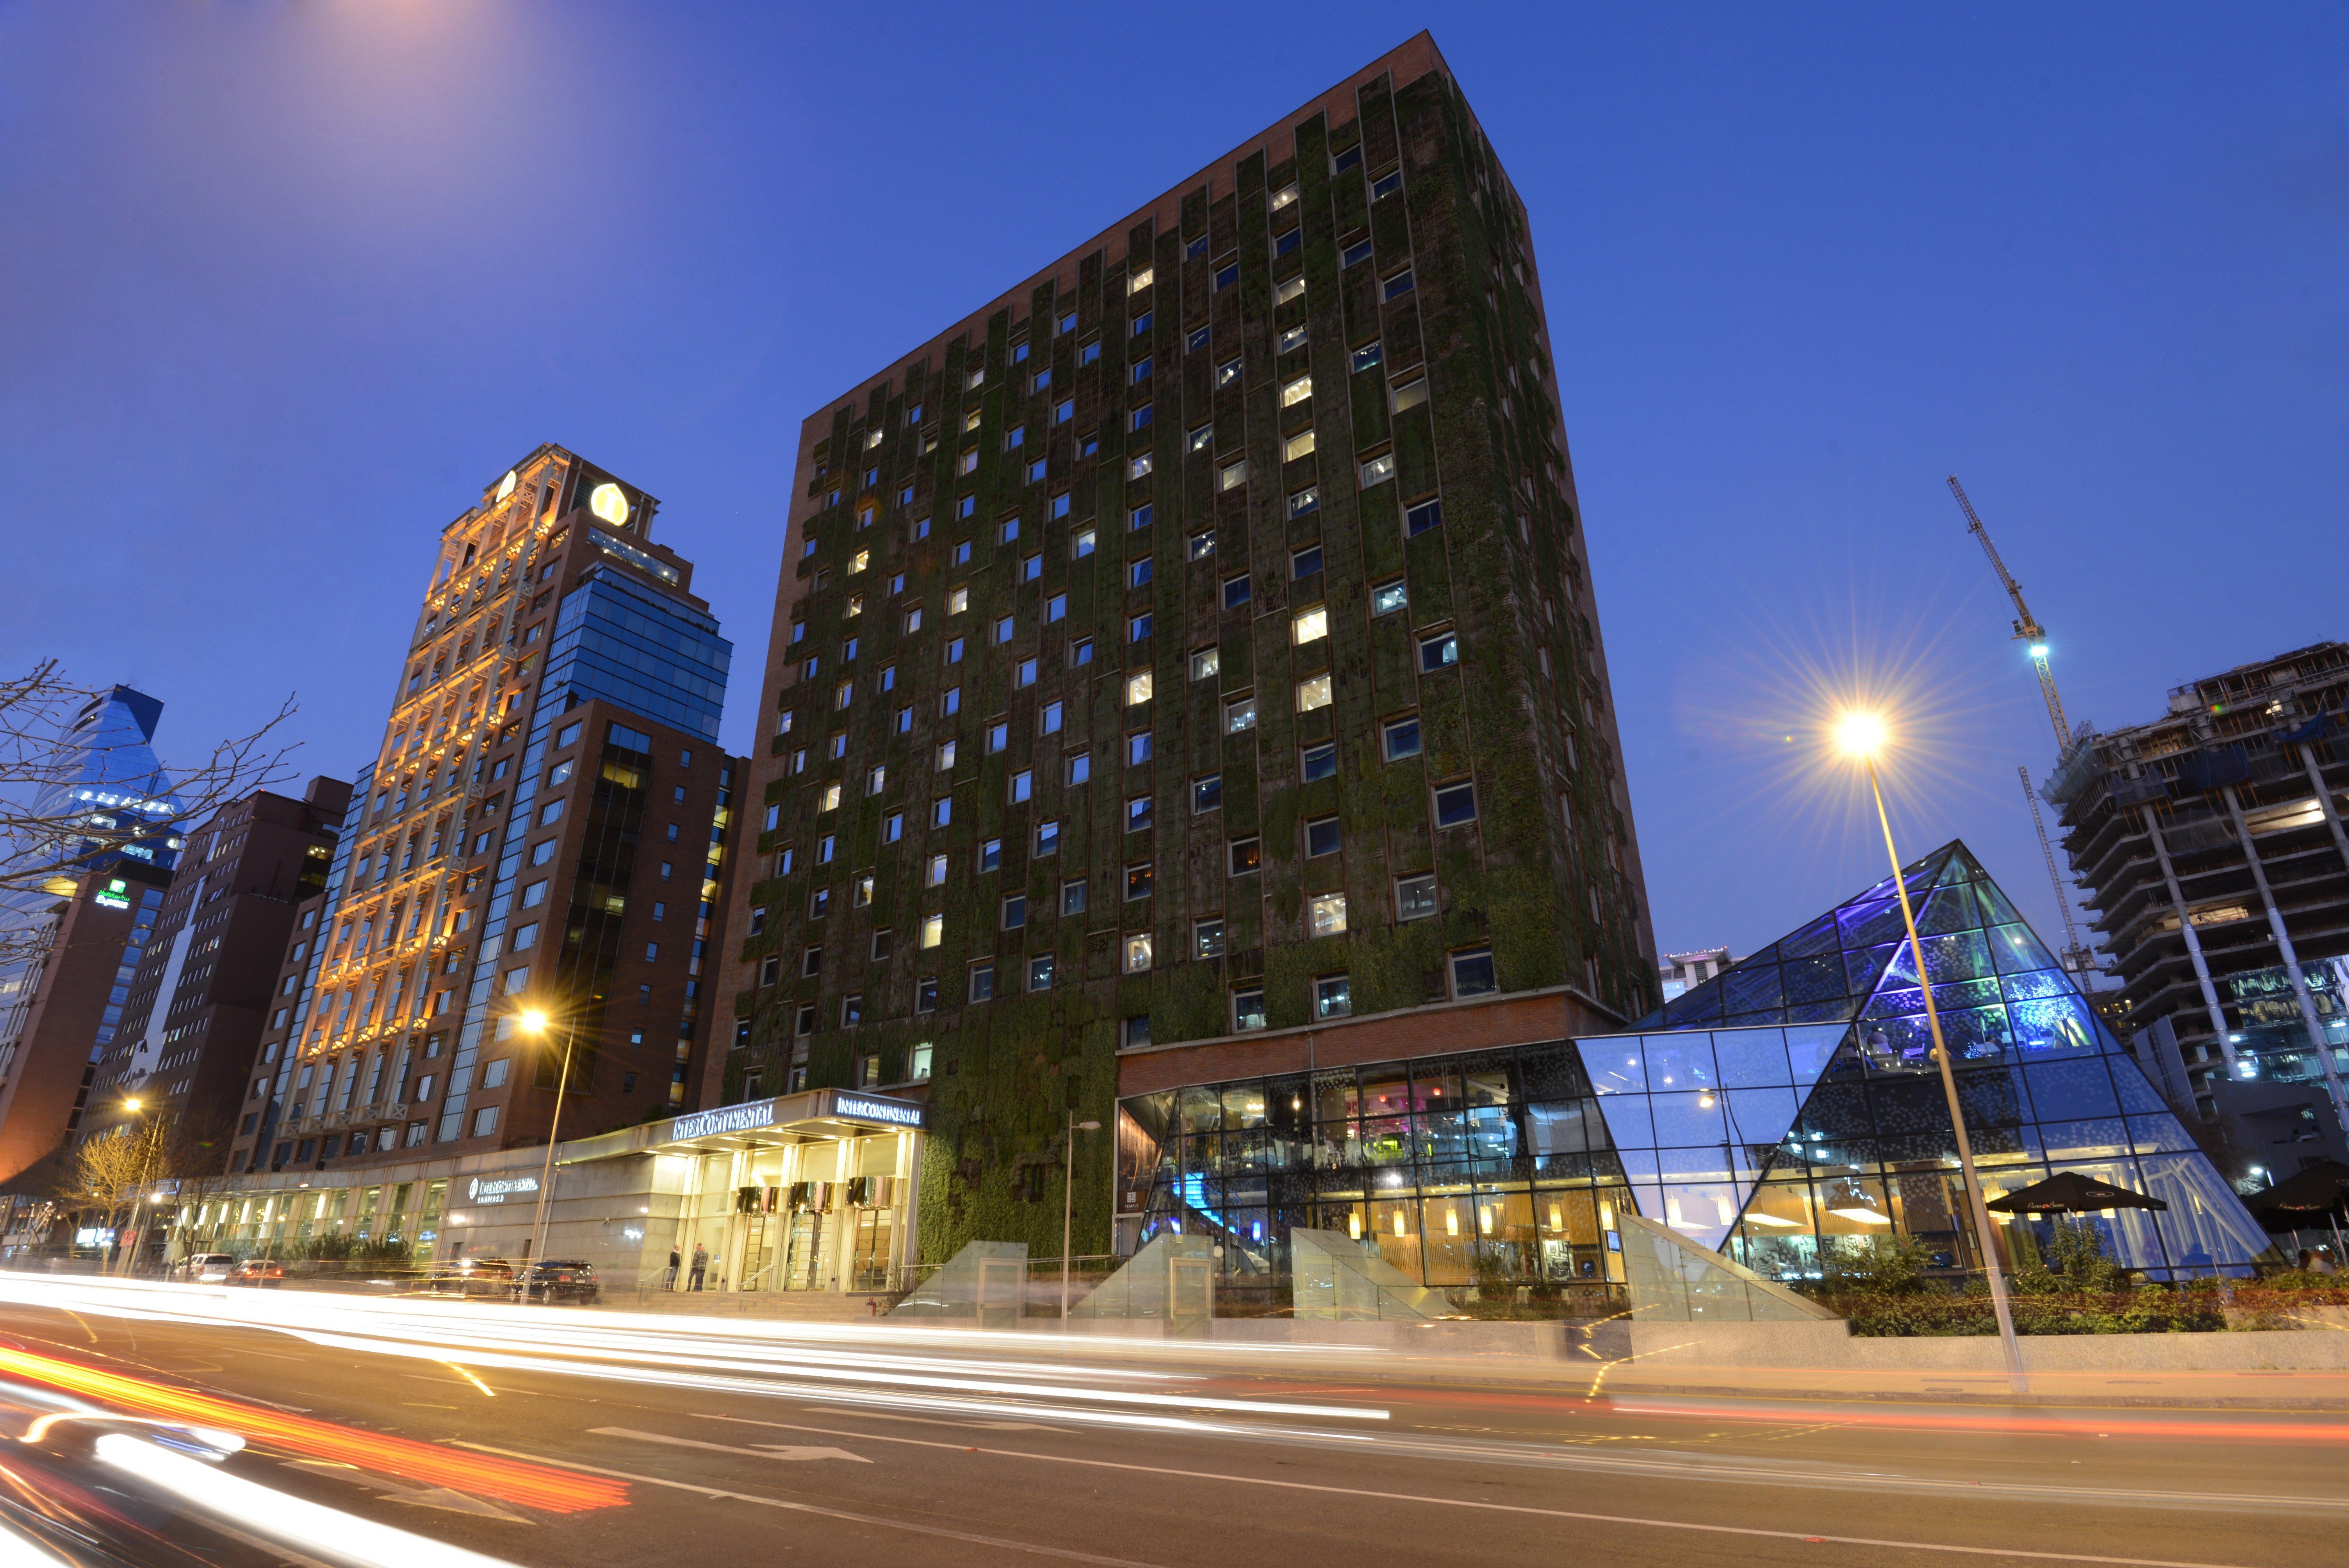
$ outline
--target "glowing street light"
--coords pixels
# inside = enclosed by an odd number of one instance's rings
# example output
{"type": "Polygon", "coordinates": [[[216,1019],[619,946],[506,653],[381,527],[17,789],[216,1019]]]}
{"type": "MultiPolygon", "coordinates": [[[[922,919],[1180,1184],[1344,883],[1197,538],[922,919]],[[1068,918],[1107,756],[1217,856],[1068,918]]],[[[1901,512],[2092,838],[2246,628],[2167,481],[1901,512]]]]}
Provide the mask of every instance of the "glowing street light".
{"type": "MultiPolygon", "coordinates": [[[[524,1301],[528,1299],[529,1271],[533,1263],[543,1263],[552,1182],[553,1158],[556,1144],[564,1093],[566,1088],[575,1037],[576,1018],[575,1011],[566,1022],[564,1049],[555,1088],[555,1099],[535,1212],[531,1249],[525,1255],[522,1279],[524,1301]]],[[[550,1030],[550,1017],[543,1009],[529,1008],[518,1015],[517,1023],[522,1031],[543,1042],[550,1030]]]]}
{"type": "Polygon", "coordinates": [[[1835,732],[1839,749],[1858,759],[1865,769],[1891,866],[1892,880],[1903,916],[1910,954],[1922,997],[1936,1060],[1951,1119],[1961,1166],[2013,1392],[2027,1393],[2028,1387],[1992,1233],[1984,1194],[1973,1160],[1960,1102],[1900,861],[1890,830],[1877,773],[1876,758],[1889,742],[1889,729],[1880,716],[1867,710],[1848,710],[1837,720],[1835,732]]]}
{"type": "Polygon", "coordinates": [[[1066,1135],[1064,1179],[1064,1213],[1061,1315],[1064,1327],[1070,1314],[1071,1272],[1070,1252],[1071,1244],[1073,1192],[1074,1134],[1078,1130],[1090,1131],[1099,1130],[1101,1123],[1095,1120],[1077,1121],[1072,1109],[1068,1114],[1068,1126],[1066,1135]]]}

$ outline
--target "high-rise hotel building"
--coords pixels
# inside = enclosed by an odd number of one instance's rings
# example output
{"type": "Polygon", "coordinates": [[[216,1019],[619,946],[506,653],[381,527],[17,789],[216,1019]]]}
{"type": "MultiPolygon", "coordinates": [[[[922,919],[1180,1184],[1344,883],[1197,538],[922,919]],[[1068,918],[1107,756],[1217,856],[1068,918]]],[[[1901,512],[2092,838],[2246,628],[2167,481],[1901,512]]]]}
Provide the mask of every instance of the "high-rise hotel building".
{"type": "MultiPolygon", "coordinates": [[[[926,1257],[974,1235],[1059,1247],[1061,1167],[1071,1120],[1111,1122],[1121,1095],[1277,1069],[1608,1030],[1657,1004],[1657,965],[1527,214],[1432,40],[1421,35],[829,402],[802,424],[759,733],[744,799],[760,829],[727,985],[737,1017],[729,1094],[745,1099],[812,1087],[927,1087],[931,1119],[919,1215],[926,1257]]],[[[1078,1142],[1079,1252],[1105,1250],[1120,1125],[1078,1142]]]]}
{"type": "Polygon", "coordinates": [[[472,1154],[547,1139],[565,1043],[573,1054],[560,1130],[584,1137],[670,1112],[692,1078],[712,1010],[699,992],[721,920],[723,855],[736,764],[717,744],[731,647],[690,585],[691,564],[649,537],[655,499],[550,444],[527,456],[447,527],[393,689],[382,748],[343,814],[324,892],[301,907],[241,1108],[232,1168],[240,1171],[472,1154]]]}

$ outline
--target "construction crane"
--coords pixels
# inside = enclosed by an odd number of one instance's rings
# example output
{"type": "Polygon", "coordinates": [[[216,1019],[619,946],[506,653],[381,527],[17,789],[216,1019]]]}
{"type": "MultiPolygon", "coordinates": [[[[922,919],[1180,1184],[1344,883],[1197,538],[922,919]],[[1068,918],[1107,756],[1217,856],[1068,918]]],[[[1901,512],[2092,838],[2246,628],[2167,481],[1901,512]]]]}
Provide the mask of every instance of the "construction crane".
{"type": "Polygon", "coordinates": [[[2027,766],[2018,766],[2018,772],[2061,913],[2067,940],[2061,957],[2064,969],[2083,975],[2097,968],[2093,953],[2080,941],[2070,897],[2064,885],[2054,857],[2027,766]]]}
{"type": "Polygon", "coordinates": [[[2049,651],[2044,632],[2027,607],[2020,586],[2005,567],[1983,525],[1955,475],[1947,478],[1948,486],[1967,518],[1969,528],[1981,544],[2016,612],[2013,624],[2014,639],[2024,642],[2039,679],[2048,713],[2056,735],[2059,757],[2070,751],[2071,733],[2049,665],[2049,651]]]}

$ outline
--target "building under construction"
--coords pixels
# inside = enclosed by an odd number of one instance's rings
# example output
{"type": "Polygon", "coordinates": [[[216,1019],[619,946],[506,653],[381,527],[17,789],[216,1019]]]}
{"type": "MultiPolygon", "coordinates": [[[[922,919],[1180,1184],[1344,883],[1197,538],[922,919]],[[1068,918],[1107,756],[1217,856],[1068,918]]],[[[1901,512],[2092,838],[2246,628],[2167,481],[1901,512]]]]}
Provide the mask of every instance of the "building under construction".
{"type": "Polygon", "coordinates": [[[2349,645],[2329,641],[2174,688],[2160,719],[2102,735],[2082,725],[2043,793],[2059,812],[2064,846],[2119,979],[2139,1061],[2238,1180],[2284,1179],[2315,1158],[2349,1159],[2343,1078],[2349,1074],[2349,842],[2342,805],[2349,786],[2349,645]]]}

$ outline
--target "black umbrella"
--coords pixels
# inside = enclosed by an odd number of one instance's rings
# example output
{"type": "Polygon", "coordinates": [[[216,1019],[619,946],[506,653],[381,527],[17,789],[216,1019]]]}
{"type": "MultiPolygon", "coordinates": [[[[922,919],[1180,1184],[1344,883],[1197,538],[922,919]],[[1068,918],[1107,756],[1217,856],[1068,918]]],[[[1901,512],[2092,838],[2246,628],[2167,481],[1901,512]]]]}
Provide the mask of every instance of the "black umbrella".
{"type": "Polygon", "coordinates": [[[2325,1159],[2310,1165],[2290,1179],[2245,1198],[2246,1205],[2271,1233],[2291,1231],[2330,1215],[2338,1215],[2344,1212],[2344,1195],[2349,1195],[2349,1165],[2325,1159]]]}
{"type": "Polygon", "coordinates": [[[2001,1212],[2021,1214],[2095,1212],[2112,1209],[2129,1208],[2163,1212],[2169,1206],[2164,1202],[2075,1171],[2064,1171],[1988,1202],[1987,1208],[2001,1212]]]}

